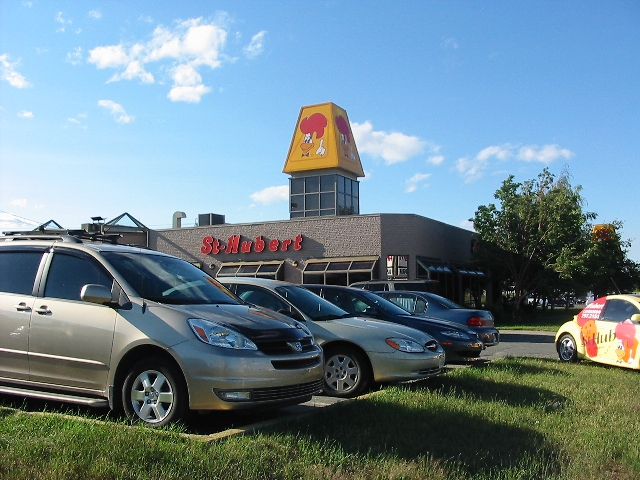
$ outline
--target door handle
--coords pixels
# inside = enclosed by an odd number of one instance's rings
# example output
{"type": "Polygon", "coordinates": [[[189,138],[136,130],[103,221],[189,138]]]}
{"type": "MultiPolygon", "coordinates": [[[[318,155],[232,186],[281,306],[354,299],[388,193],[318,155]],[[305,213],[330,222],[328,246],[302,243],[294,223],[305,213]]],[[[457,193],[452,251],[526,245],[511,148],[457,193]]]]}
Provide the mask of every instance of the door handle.
{"type": "Polygon", "coordinates": [[[36,307],[35,312],[41,315],[46,315],[51,314],[51,312],[46,305],[44,305],[39,308],[37,308],[36,307]]]}
{"type": "Polygon", "coordinates": [[[19,303],[21,304],[15,305],[15,307],[17,311],[26,312],[30,312],[31,310],[32,309],[28,306],[27,306],[25,302],[23,302],[19,303]]]}

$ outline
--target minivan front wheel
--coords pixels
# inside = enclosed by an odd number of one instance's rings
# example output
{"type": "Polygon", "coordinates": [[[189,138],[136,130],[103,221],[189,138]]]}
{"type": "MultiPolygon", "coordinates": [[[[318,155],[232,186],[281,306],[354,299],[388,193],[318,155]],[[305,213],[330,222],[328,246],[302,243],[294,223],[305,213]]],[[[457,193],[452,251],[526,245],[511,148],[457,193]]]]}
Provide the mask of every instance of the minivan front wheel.
{"type": "Polygon", "coordinates": [[[132,422],[142,422],[153,427],[159,427],[183,419],[186,413],[188,404],[187,397],[187,389],[181,374],[175,367],[164,359],[159,357],[152,357],[138,362],[130,369],[124,382],[122,393],[122,402],[125,413],[132,422]]]}
{"type": "Polygon", "coordinates": [[[325,350],[325,360],[324,369],[325,373],[324,386],[324,392],[331,396],[349,398],[357,396],[364,392],[371,384],[372,376],[368,362],[365,356],[355,349],[348,347],[336,347],[325,350]]]}

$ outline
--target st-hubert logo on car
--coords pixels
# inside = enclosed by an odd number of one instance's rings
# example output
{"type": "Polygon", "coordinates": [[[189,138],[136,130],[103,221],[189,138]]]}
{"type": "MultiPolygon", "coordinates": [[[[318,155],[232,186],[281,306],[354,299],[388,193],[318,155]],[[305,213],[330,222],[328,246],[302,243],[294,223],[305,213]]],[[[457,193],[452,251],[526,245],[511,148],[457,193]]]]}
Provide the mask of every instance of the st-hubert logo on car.
{"type": "Polygon", "coordinates": [[[302,346],[301,342],[287,342],[287,343],[293,351],[297,353],[302,352],[302,346]]]}

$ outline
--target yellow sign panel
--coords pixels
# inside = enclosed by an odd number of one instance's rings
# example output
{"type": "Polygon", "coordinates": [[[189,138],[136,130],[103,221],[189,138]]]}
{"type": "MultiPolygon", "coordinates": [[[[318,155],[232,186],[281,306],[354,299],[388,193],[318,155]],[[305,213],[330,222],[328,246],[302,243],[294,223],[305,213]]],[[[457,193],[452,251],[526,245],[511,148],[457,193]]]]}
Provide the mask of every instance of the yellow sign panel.
{"type": "Polygon", "coordinates": [[[293,136],[283,173],[289,173],[338,168],[354,174],[358,177],[363,177],[364,174],[347,115],[345,110],[332,103],[326,103],[302,107],[300,113],[293,136]]]}

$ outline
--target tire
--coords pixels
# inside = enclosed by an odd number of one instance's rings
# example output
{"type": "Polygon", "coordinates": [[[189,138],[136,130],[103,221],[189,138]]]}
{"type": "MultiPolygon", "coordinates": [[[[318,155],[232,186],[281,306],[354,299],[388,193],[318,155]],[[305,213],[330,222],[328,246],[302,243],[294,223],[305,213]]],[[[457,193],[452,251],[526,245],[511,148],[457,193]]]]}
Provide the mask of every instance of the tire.
{"type": "Polygon", "coordinates": [[[166,360],[160,357],[152,357],[138,362],[131,368],[124,381],[122,392],[122,403],[125,413],[132,423],[143,423],[152,427],[158,427],[185,419],[188,408],[188,396],[186,384],[180,371],[166,360]]]}
{"type": "Polygon", "coordinates": [[[351,398],[359,395],[366,391],[370,386],[372,381],[372,375],[368,360],[365,355],[350,347],[346,346],[327,349],[325,352],[325,358],[324,369],[325,375],[323,389],[325,394],[336,397],[351,398]]]}
{"type": "Polygon", "coordinates": [[[576,342],[574,338],[571,334],[565,333],[559,339],[556,345],[557,350],[560,360],[564,362],[569,362],[574,363],[578,361],[577,347],[576,342]]]}

